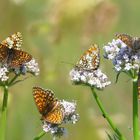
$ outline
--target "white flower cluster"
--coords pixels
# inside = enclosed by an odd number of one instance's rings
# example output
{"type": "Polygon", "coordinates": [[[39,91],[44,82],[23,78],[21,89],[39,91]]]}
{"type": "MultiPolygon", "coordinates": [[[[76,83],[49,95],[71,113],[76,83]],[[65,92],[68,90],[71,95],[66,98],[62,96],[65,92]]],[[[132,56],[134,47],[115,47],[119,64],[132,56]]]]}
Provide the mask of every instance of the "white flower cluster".
{"type": "Polygon", "coordinates": [[[54,125],[46,122],[44,120],[43,125],[43,129],[46,133],[50,132],[52,135],[52,136],[56,137],[60,137],[65,135],[66,133],[66,129],[63,127],[59,127],[58,125],[54,125]]]}
{"type": "Polygon", "coordinates": [[[59,136],[59,137],[64,135],[66,133],[66,129],[64,127],[60,127],[61,124],[64,124],[71,123],[75,124],[78,120],[79,118],[79,114],[76,113],[76,102],[70,102],[63,100],[64,101],[60,101],[60,104],[63,106],[64,110],[63,109],[64,113],[63,111],[64,117],[62,123],[60,124],[54,124],[47,122],[44,120],[43,121],[43,129],[45,132],[49,132],[54,136],[59,136]]]}
{"type": "Polygon", "coordinates": [[[86,84],[90,86],[94,87],[98,89],[102,89],[107,86],[111,84],[111,83],[112,82],[108,81],[108,77],[103,73],[102,73],[100,69],[95,70],[91,71],[81,70],[74,68],[70,71],[70,77],[73,83],[76,84],[86,84]]]}
{"type": "Polygon", "coordinates": [[[78,121],[79,117],[79,114],[76,114],[76,102],[72,101],[74,102],[69,102],[64,100],[60,102],[62,103],[61,104],[64,108],[64,116],[63,123],[69,123],[70,122],[74,124],[78,121]]]}
{"type": "Polygon", "coordinates": [[[112,60],[114,67],[117,72],[122,71],[136,70],[137,71],[139,70],[140,62],[140,54],[139,52],[135,52],[132,48],[129,47],[123,42],[119,39],[112,39],[114,40],[110,43],[109,41],[108,45],[107,45],[103,47],[105,52],[104,57],[108,59],[112,60]]]}
{"type": "Polygon", "coordinates": [[[26,71],[31,73],[37,76],[38,74],[39,76],[39,70],[40,72],[38,65],[38,63],[34,60],[36,59],[32,59],[32,60],[26,63],[25,62],[25,67],[26,71]]]}
{"type": "Polygon", "coordinates": [[[11,72],[13,72],[18,75],[18,74],[22,74],[31,73],[36,76],[39,75],[39,70],[38,63],[34,60],[36,59],[32,59],[30,62],[26,63],[19,67],[15,68],[11,68],[6,65],[6,64],[1,66],[0,69],[0,81],[3,82],[8,80],[9,78],[8,74],[11,72]]]}
{"type": "Polygon", "coordinates": [[[8,70],[6,67],[0,67],[0,81],[2,81],[3,82],[8,80],[10,78],[7,76],[8,70]]]}

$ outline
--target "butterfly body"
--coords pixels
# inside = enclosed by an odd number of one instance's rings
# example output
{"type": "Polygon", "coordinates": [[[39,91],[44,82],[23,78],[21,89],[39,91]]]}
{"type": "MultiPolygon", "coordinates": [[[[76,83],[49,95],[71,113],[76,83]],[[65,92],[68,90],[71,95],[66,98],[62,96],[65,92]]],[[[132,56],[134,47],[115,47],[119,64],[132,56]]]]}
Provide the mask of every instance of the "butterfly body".
{"type": "Polygon", "coordinates": [[[89,49],[86,51],[85,52],[81,57],[80,59],[75,66],[75,68],[79,69],[80,70],[90,71],[98,69],[100,61],[99,51],[99,47],[95,44],[94,44],[92,45],[91,45],[89,49]]]}
{"type": "Polygon", "coordinates": [[[54,96],[54,95],[52,91],[48,89],[46,90],[40,87],[33,87],[33,94],[36,105],[41,115],[42,115],[41,119],[53,124],[61,124],[63,119],[64,115],[63,113],[64,109],[60,103],[54,96]]]}

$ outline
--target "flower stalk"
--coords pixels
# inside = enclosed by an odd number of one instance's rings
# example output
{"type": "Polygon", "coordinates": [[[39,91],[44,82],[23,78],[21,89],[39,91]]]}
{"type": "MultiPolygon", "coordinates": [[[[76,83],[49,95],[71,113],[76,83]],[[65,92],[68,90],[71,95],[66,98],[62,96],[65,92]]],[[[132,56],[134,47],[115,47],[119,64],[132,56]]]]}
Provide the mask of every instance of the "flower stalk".
{"type": "Polygon", "coordinates": [[[46,133],[47,132],[43,131],[41,132],[40,132],[38,136],[37,136],[32,140],[38,140],[43,137],[46,133]]]}
{"type": "Polygon", "coordinates": [[[133,134],[134,140],[139,140],[139,128],[138,123],[139,125],[138,116],[138,97],[137,84],[137,80],[135,79],[133,79],[133,134]]]}
{"type": "Polygon", "coordinates": [[[98,96],[94,90],[95,89],[91,88],[93,96],[94,96],[96,102],[104,117],[107,121],[116,134],[119,136],[120,140],[127,140],[125,138],[118,129],[113,122],[105,110],[98,96]]]}
{"type": "Polygon", "coordinates": [[[4,87],[4,92],[3,103],[1,113],[0,128],[0,140],[5,140],[5,139],[6,133],[5,135],[6,131],[6,127],[7,123],[6,125],[7,119],[7,111],[8,97],[8,86],[6,85],[2,86],[4,87]]]}

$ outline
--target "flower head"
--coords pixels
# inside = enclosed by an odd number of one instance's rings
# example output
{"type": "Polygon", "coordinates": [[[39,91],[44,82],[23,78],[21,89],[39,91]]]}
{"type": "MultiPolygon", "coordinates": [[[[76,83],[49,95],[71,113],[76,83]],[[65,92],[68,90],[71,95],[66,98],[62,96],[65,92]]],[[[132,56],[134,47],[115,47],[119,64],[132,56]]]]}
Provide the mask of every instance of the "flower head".
{"type": "Polygon", "coordinates": [[[34,57],[32,60],[26,63],[25,64],[26,71],[33,74],[37,76],[38,74],[39,76],[39,70],[40,72],[38,65],[39,64],[35,61],[34,57]]]}
{"type": "MultiPolygon", "coordinates": [[[[0,59],[0,82],[7,81],[9,80],[8,84],[10,82],[10,78],[14,78],[9,76],[11,76],[10,73],[14,73],[16,78],[21,74],[31,73],[35,75],[37,75],[39,74],[39,70],[38,65],[35,60],[30,54],[26,52],[21,49],[22,41],[22,36],[20,32],[17,32],[9,36],[4,40],[0,43],[0,50],[1,48],[0,54],[1,58],[0,59]]],[[[15,78],[12,80],[13,81],[15,78]]],[[[22,81],[21,79],[20,81],[22,81]]]]}
{"type": "Polygon", "coordinates": [[[108,79],[106,75],[104,73],[103,74],[99,68],[100,60],[99,49],[98,45],[94,44],[92,45],[91,45],[89,49],[86,51],[85,52],[80,59],[73,69],[70,71],[70,75],[71,81],[75,84],[85,84],[95,88],[102,89],[111,83],[108,79]]]}
{"type": "Polygon", "coordinates": [[[110,60],[112,60],[112,62],[116,71],[118,72],[122,71],[127,72],[131,70],[134,70],[138,72],[140,65],[140,52],[138,51],[138,47],[137,43],[135,45],[135,41],[136,42],[138,42],[137,38],[133,40],[133,38],[127,35],[123,34],[121,35],[121,39],[119,39],[120,37],[117,39],[113,39],[111,43],[107,43],[109,44],[103,47],[105,52],[104,56],[106,56],[104,57],[110,60]],[[123,40],[124,36],[126,40],[123,41],[123,40]],[[137,51],[136,49],[137,47],[137,51]]]}
{"type": "Polygon", "coordinates": [[[63,116],[64,114],[62,122],[60,124],[56,124],[48,122],[45,120],[43,120],[43,129],[45,132],[49,132],[54,136],[59,136],[59,137],[64,135],[65,133],[66,135],[66,128],[62,127],[61,128],[61,124],[65,124],[70,123],[74,124],[78,121],[79,117],[79,114],[76,113],[76,102],[70,102],[63,100],[61,101],[60,102],[61,106],[62,104],[63,110],[63,116]]]}
{"type": "Polygon", "coordinates": [[[79,70],[75,68],[74,68],[70,71],[70,75],[71,81],[75,84],[84,84],[88,85],[92,87],[94,87],[98,89],[102,89],[107,86],[111,84],[111,82],[109,81],[107,76],[99,69],[92,71],[79,70]]]}
{"type": "Polygon", "coordinates": [[[64,127],[60,127],[60,125],[58,128],[58,125],[51,124],[46,122],[43,122],[43,129],[46,133],[50,132],[51,133],[53,137],[60,137],[65,135],[66,133],[66,129],[64,127]]]}

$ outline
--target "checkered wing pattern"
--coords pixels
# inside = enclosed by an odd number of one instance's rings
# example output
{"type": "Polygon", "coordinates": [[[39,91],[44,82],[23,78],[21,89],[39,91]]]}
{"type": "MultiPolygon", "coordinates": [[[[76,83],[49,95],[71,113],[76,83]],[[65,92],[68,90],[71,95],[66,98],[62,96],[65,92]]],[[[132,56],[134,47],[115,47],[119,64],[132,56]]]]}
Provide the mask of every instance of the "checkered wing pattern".
{"type": "Polygon", "coordinates": [[[2,62],[2,63],[6,61],[8,57],[8,48],[1,44],[0,45],[0,62],[2,62]]]}
{"type": "Polygon", "coordinates": [[[22,41],[22,36],[20,32],[17,32],[9,36],[4,40],[1,42],[2,45],[7,47],[11,49],[12,48],[20,50],[21,49],[22,41]]]}
{"type": "Polygon", "coordinates": [[[99,51],[99,47],[95,44],[91,45],[89,49],[83,54],[78,62],[77,61],[76,67],[80,69],[89,71],[98,69],[100,61],[99,51]]]}
{"type": "Polygon", "coordinates": [[[128,47],[133,48],[133,39],[130,35],[124,34],[116,34],[116,37],[124,42],[128,47]]]}
{"type": "Polygon", "coordinates": [[[61,124],[64,117],[63,111],[64,111],[62,104],[61,106],[60,103],[57,104],[57,105],[52,111],[48,112],[49,113],[41,117],[48,122],[55,124],[61,124]]]}
{"type": "Polygon", "coordinates": [[[13,68],[19,67],[23,64],[29,62],[32,58],[32,56],[28,53],[24,51],[13,49],[13,51],[9,51],[8,60],[7,59],[8,63],[8,67],[9,66],[13,68]]]}
{"type": "Polygon", "coordinates": [[[0,43],[0,62],[3,64],[5,64],[10,67],[15,68],[19,67],[25,63],[29,62],[32,58],[32,56],[26,52],[21,50],[20,45],[21,47],[22,41],[22,36],[20,32],[18,32],[8,37],[0,43]]]}
{"type": "Polygon", "coordinates": [[[63,108],[60,103],[54,96],[53,92],[52,91],[47,89],[46,91],[45,89],[38,87],[33,87],[33,94],[36,105],[39,111],[42,116],[42,119],[50,123],[55,124],[60,124],[62,121],[64,116],[63,113],[63,108]]]}

